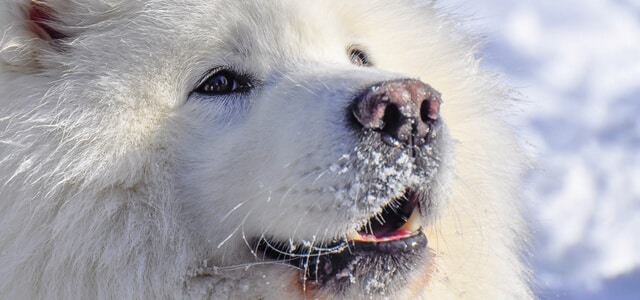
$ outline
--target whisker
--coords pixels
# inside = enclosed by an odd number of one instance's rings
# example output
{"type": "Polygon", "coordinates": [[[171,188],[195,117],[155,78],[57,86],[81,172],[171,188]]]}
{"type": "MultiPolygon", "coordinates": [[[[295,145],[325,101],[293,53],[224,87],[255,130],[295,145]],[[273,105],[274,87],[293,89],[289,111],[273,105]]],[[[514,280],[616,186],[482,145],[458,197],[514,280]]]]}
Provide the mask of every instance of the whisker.
{"type": "Polygon", "coordinates": [[[226,215],[222,217],[220,221],[221,223],[227,219],[231,214],[245,204],[248,200],[245,200],[239,203],[230,210],[226,215]]]}

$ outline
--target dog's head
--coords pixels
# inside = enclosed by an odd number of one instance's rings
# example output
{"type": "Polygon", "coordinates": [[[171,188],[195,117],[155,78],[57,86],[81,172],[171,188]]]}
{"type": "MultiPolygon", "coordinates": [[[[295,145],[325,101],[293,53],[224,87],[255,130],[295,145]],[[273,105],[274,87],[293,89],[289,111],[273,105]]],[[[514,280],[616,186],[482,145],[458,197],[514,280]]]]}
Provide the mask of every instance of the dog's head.
{"type": "Polygon", "coordinates": [[[86,121],[112,150],[114,167],[100,169],[103,186],[125,186],[128,192],[170,198],[180,209],[166,213],[188,229],[195,278],[244,278],[249,273],[255,288],[278,284],[287,285],[287,291],[321,297],[363,295],[370,298],[389,294],[429,277],[430,261],[429,241],[422,230],[432,225],[447,202],[450,179],[453,175],[453,143],[446,126],[447,97],[454,97],[475,66],[464,48],[468,42],[451,30],[431,6],[417,2],[322,1],[182,1],[177,5],[154,1],[80,6],[73,1],[55,1],[67,15],[36,0],[29,13],[32,31],[48,47],[32,65],[65,75],[64,98],[78,111],[100,110],[107,119],[86,121]]]}
{"type": "Polygon", "coordinates": [[[320,295],[388,295],[410,283],[415,276],[427,276],[430,264],[427,238],[421,230],[430,225],[446,202],[453,153],[440,106],[446,106],[446,96],[422,74],[402,67],[424,61],[424,54],[411,50],[421,46],[417,36],[398,45],[388,33],[407,29],[391,19],[400,13],[353,17],[358,6],[330,7],[309,3],[281,3],[267,7],[260,4],[242,3],[225,9],[220,20],[204,21],[201,39],[207,40],[207,32],[212,32],[210,46],[202,48],[201,76],[194,81],[179,118],[182,147],[178,159],[180,198],[185,202],[184,215],[203,236],[211,250],[210,264],[221,266],[256,265],[246,271],[267,274],[265,281],[273,281],[273,270],[300,282],[305,292],[320,295]],[[405,65],[395,66],[395,61],[406,59],[405,65]]]}

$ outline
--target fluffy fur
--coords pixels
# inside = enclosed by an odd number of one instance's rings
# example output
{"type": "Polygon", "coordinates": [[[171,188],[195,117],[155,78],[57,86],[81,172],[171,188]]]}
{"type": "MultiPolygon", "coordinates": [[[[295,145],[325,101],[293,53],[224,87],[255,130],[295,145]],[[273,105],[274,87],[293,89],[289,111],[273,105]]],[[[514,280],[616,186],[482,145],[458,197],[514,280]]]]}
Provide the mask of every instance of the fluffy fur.
{"type": "Polygon", "coordinates": [[[443,94],[442,117],[448,126],[448,143],[443,142],[440,169],[429,185],[438,212],[424,221],[432,258],[415,264],[419,267],[385,295],[386,286],[373,294],[360,290],[348,291],[349,297],[413,299],[531,299],[524,268],[518,255],[524,229],[517,207],[516,181],[521,159],[509,131],[496,116],[508,106],[506,89],[490,75],[478,70],[477,41],[461,34],[456,22],[425,1],[347,1],[155,0],[133,1],[107,0],[4,0],[0,9],[0,294],[3,299],[266,299],[343,298],[304,279],[296,268],[263,260],[252,248],[250,238],[267,234],[297,242],[323,243],[362,223],[389,198],[400,193],[392,186],[411,174],[397,166],[367,205],[352,196],[373,188],[357,178],[353,134],[344,123],[345,110],[357,89],[374,82],[399,78],[419,78],[443,94]],[[207,72],[218,67],[230,67],[255,79],[255,88],[248,94],[209,98],[193,92],[207,72]],[[351,65],[347,51],[350,45],[364,46],[374,66],[366,68],[351,65]]]}

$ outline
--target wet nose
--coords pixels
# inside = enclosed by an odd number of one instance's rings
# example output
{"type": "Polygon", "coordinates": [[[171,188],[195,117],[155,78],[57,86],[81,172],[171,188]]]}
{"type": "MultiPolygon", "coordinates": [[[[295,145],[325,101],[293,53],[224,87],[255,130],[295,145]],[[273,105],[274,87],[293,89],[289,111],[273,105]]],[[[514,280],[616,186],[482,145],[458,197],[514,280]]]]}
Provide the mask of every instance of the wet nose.
{"type": "Polygon", "coordinates": [[[358,126],[375,131],[380,133],[382,139],[386,144],[398,147],[402,145],[415,145],[420,146],[429,143],[433,136],[432,131],[439,118],[441,99],[440,94],[430,86],[418,80],[410,79],[402,79],[377,83],[363,90],[355,99],[351,109],[358,126]]]}

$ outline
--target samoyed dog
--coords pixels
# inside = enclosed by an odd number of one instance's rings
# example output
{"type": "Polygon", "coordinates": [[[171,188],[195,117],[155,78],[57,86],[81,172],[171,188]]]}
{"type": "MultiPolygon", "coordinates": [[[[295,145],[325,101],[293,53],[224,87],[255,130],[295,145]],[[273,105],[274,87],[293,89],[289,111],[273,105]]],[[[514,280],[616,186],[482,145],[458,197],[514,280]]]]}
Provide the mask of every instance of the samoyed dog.
{"type": "Polygon", "coordinates": [[[242,0],[4,0],[0,10],[0,299],[531,299],[520,251],[524,234],[517,203],[516,179],[521,166],[518,147],[498,115],[508,109],[509,92],[494,76],[478,69],[477,40],[467,36],[450,14],[440,10],[434,1],[242,0]]]}

